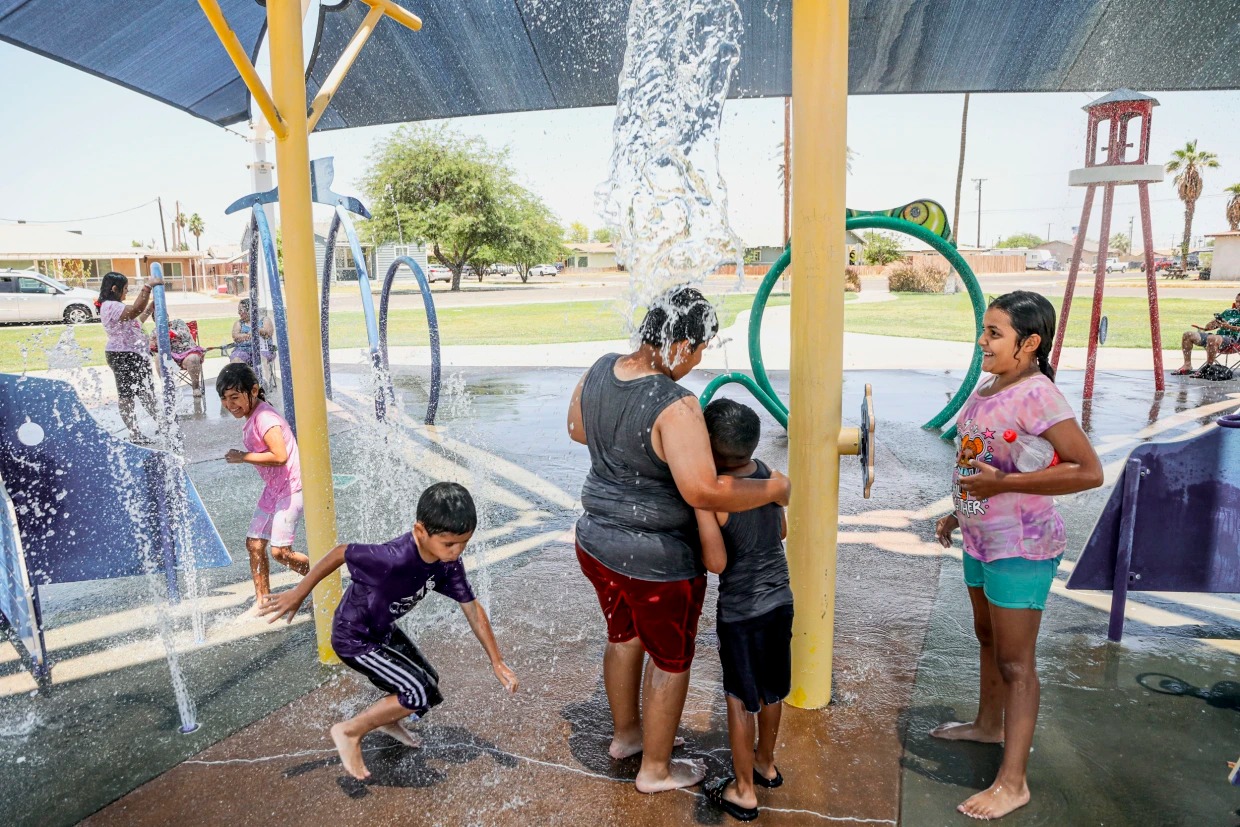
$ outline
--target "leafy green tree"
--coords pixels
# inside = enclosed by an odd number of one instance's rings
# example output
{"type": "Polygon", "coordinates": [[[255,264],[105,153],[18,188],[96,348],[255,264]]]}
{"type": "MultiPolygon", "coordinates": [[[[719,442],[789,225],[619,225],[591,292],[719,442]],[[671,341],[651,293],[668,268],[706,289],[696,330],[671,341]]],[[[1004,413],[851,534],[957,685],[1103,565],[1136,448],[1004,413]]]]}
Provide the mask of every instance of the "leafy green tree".
{"type": "Polygon", "coordinates": [[[863,259],[867,265],[885,265],[899,260],[904,257],[896,240],[889,236],[875,231],[866,231],[862,237],[864,242],[863,253],[863,259]]]}
{"type": "Polygon", "coordinates": [[[611,229],[607,228],[599,228],[594,231],[592,235],[592,241],[600,243],[610,243],[613,239],[613,234],[611,229]]]}
{"type": "Polygon", "coordinates": [[[1169,173],[1177,173],[1174,179],[1178,195],[1185,205],[1185,219],[1183,239],[1181,245],[1181,263],[1186,262],[1190,247],[1191,231],[1196,203],[1202,192],[1203,184],[1200,170],[1220,167],[1217,155],[1211,152],[1198,149],[1196,139],[1186,143],[1183,148],[1174,150],[1172,159],[1165,164],[1165,171],[1169,173]]]}
{"type": "Polygon", "coordinates": [[[506,239],[506,201],[518,187],[505,152],[494,152],[480,137],[459,137],[443,127],[403,126],[376,147],[370,158],[371,166],[362,183],[373,211],[373,232],[378,241],[394,241],[401,231],[428,246],[434,259],[451,270],[451,290],[458,291],[463,267],[479,256],[482,247],[502,248],[506,239]]]}
{"type": "Polygon", "coordinates": [[[519,277],[523,283],[528,282],[530,268],[538,264],[561,260],[565,257],[566,251],[562,242],[563,230],[548,207],[538,197],[522,189],[510,204],[510,231],[504,247],[503,259],[517,267],[519,277]]]}
{"type": "Polygon", "coordinates": [[[187,227],[188,231],[195,237],[196,249],[200,252],[200,237],[205,231],[205,225],[202,218],[196,212],[189,217],[187,227]]]}
{"type": "Polygon", "coordinates": [[[758,263],[762,251],[756,247],[744,248],[743,259],[744,264],[754,264],[758,263]]]}
{"type": "Polygon", "coordinates": [[[1126,233],[1115,233],[1109,240],[1108,246],[1111,251],[1118,255],[1129,255],[1131,251],[1131,241],[1126,233]]]}
{"type": "Polygon", "coordinates": [[[570,243],[584,243],[589,242],[590,232],[587,226],[583,223],[579,221],[574,221],[569,226],[566,240],[570,243]]]}
{"type": "Polygon", "coordinates": [[[1044,243],[1044,240],[1035,234],[1031,233],[1018,233],[1001,240],[996,246],[998,248],[1032,248],[1044,243]]]}

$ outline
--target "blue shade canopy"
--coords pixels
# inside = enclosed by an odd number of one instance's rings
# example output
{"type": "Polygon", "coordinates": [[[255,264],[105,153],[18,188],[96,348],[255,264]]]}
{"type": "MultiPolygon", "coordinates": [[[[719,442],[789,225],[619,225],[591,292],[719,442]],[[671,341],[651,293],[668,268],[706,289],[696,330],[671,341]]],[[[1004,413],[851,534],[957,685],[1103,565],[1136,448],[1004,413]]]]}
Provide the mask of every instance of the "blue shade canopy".
{"type": "MultiPolygon", "coordinates": [[[[851,94],[1096,91],[1125,87],[1154,91],[1240,88],[1240,4],[1231,0],[851,0],[850,87],[851,94]]],[[[403,5],[423,19],[424,29],[417,33],[383,19],[319,124],[320,130],[482,114],[613,104],[624,51],[628,0],[406,0],[403,5]]],[[[0,39],[98,75],[222,126],[249,118],[249,93],[193,0],[0,0],[0,39]]],[[[738,0],[746,26],[731,92],[735,98],[790,95],[790,33],[792,0],[738,0]]],[[[368,9],[361,2],[349,1],[322,9],[308,71],[309,96],[314,95],[368,9]]],[[[256,55],[264,32],[265,8],[253,0],[219,0],[224,13],[248,53],[256,55]]]]}

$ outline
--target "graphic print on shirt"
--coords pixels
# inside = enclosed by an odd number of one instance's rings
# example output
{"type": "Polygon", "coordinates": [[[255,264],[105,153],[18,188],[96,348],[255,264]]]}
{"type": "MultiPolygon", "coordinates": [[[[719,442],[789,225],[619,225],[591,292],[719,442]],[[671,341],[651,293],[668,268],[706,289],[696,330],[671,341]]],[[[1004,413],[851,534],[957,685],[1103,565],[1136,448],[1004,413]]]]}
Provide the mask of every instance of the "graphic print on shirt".
{"type": "Polygon", "coordinates": [[[434,588],[435,582],[433,577],[430,577],[420,590],[414,594],[389,603],[389,611],[394,618],[399,618],[408,612],[415,606],[434,588]]]}
{"type": "Polygon", "coordinates": [[[958,513],[973,516],[986,514],[988,499],[978,499],[973,495],[961,490],[959,484],[960,478],[976,475],[980,470],[971,466],[970,462],[975,459],[988,464],[993,462],[992,444],[996,433],[993,429],[980,427],[970,419],[960,426],[959,431],[960,440],[957,459],[956,478],[953,493],[954,506],[958,513]]]}

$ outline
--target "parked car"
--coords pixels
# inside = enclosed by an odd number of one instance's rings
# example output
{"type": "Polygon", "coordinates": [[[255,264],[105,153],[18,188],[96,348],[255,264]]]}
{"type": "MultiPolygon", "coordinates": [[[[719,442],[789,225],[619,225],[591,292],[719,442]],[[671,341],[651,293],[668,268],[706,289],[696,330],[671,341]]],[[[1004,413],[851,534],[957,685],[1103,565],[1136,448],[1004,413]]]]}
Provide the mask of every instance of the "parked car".
{"type": "Polygon", "coordinates": [[[1144,259],[1135,259],[1128,262],[1127,267],[1128,270],[1144,270],[1144,259]]]}
{"type": "Polygon", "coordinates": [[[516,273],[516,267],[512,265],[502,264],[493,264],[486,269],[486,274],[491,275],[497,275],[504,276],[511,275],[516,273]]]}
{"type": "Polygon", "coordinates": [[[559,271],[555,265],[551,264],[540,264],[530,268],[529,273],[532,276],[557,276],[559,271]]]}
{"type": "Polygon", "coordinates": [[[1058,259],[1050,258],[1038,262],[1036,266],[1038,270],[1051,271],[1058,271],[1064,269],[1064,265],[1058,259]]]}
{"type": "Polygon", "coordinates": [[[1113,272],[1123,272],[1125,268],[1124,264],[1115,257],[1107,257],[1105,264],[1105,272],[1109,274],[1113,272]]]}
{"type": "MultiPolygon", "coordinates": [[[[1172,259],[1167,257],[1160,256],[1155,257],[1154,266],[1155,272],[1161,271],[1171,267],[1174,263],[1172,259]]],[[[1143,259],[1141,265],[1141,269],[1144,273],[1146,266],[1143,259]]]]}
{"type": "Polygon", "coordinates": [[[94,305],[97,294],[89,290],[71,287],[33,270],[2,269],[0,273],[0,322],[63,322],[67,324],[80,324],[98,320],[98,312],[94,305]]]}
{"type": "Polygon", "coordinates": [[[451,283],[452,279],[452,274],[450,268],[440,265],[430,265],[427,270],[427,277],[428,283],[433,283],[439,281],[451,283]]]}

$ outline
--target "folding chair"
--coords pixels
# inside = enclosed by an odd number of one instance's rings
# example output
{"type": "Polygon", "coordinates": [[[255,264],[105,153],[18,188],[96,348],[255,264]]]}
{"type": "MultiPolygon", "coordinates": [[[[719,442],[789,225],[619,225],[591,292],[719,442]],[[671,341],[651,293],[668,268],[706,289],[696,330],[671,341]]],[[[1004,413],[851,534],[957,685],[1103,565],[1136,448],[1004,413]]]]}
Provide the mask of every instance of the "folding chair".
{"type": "MultiPolygon", "coordinates": [[[[195,390],[205,394],[205,377],[200,369],[198,383],[196,387],[188,371],[182,367],[174,358],[173,363],[175,383],[183,384],[195,390]]],[[[190,320],[185,322],[188,329],[194,346],[199,346],[198,335],[198,324],[196,320],[190,320]]],[[[158,359],[158,349],[156,344],[152,341],[151,350],[154,359],[158,359]]],[[[179,338],[175,330],[169,329],[169,339],[174,342],[179,338]]],[[[205,360],[205,353],[202,354],[205,360]]]]}

